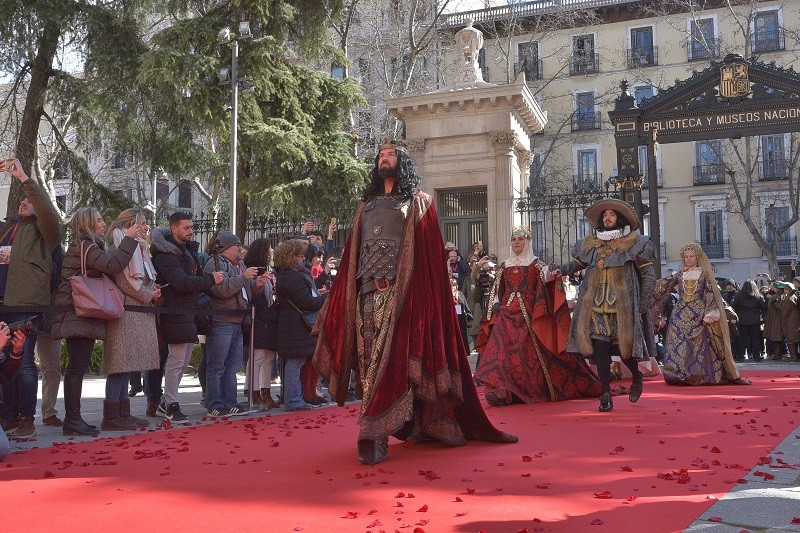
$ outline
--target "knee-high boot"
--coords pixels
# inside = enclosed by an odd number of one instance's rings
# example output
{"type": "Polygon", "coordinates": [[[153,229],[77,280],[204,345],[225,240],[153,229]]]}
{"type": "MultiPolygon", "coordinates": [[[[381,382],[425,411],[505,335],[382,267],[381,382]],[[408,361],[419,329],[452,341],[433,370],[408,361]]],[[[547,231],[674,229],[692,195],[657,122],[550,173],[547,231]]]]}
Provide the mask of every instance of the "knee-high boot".
{"type": "Polygon", "coordinates": [[[605,412],[613,410],[613,401],[610,392],[611,368],[610,342],[593,339],[593,358],[597,369],[601,384],[602,393],[600,399],[599,410],[605,412]]]}
{"type": "Polygon", "coordinates": [[[63,429],[63,435],[75,435],[92,436],[100,433],[95,426],[91,426],[82,419],[80,410],[83,379],[83,375],[71,375],[69,374],[64,376],[64,392],[65,414],[63,429]]]}

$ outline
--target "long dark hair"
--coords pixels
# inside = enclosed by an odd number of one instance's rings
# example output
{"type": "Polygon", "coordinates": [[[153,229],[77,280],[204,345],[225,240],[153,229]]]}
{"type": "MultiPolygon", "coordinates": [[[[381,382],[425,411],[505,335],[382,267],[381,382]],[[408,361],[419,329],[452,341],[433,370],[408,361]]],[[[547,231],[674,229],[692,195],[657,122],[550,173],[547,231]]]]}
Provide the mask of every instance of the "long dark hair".
{"type": "MultiPolygon", "coordinates": [[[[398,195],[405,200],[411,199],[418,188],[421,181],[421,177],[417,172],[413,160],[404,150],[396,149],[397,159],[397,181],[393,193],[398,195]]],[[[370,182],[364,191],[362,198],[365,201],[372,197],[384,194],[384,179],[379,175],[378,168],[378,162],[379,152],[375,158],[375,164],[370,174],[370,182]]]]}
{"type": "Polygon", "coordinates": [[[246,267],[253,267],[251,266],[261,267],[268,266],[271,260],[271,244],[268,238],[258,238],[251,242],[243,261],[246,267]]]}
{"type": "MultiPolygon", "coordinates": [[[[616,224],[613,230],[619,229],[623,229],[631,223],[617,210],[613,210],[617,217],[616,224]]],[[[600,232],[605,230],[603,223],[604,211],[599,215],[598,226],[600,232]]]]}

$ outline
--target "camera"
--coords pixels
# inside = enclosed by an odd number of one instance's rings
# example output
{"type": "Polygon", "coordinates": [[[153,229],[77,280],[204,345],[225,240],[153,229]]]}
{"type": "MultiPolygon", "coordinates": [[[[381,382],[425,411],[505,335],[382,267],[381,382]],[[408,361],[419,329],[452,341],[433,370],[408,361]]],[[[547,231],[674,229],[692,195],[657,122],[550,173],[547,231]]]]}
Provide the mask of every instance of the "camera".
{"type": "Polygon", "coordinates": [[[490,266],[486,266],[481,268],[477,277],[476,281],[477,285],[485,289],[491,287],[495,279],[496,275],[494,265],[490,266]]]}
{"type": "Polygon", "coordinates": [[[267,271],[267,267],[257,267],[257,276],[263,276],[267,271]]]}
{"type": "Polygon", "coordinates": [[[13,335],[17,331],[23,331],[26,335],[32,333],[37,333],[41,332],[41,326],[39,317],[32,317],[6,324],[10,330],[10,334],[13,335]]]}

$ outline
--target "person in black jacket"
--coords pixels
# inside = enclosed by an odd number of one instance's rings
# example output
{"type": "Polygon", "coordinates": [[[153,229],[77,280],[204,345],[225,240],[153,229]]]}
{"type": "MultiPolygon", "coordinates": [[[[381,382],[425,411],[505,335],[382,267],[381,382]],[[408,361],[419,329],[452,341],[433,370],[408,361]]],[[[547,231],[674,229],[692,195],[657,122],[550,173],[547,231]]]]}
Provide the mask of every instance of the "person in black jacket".
{"type": "MultiPolygon", "coordinates": [[[[0,321],[0,349],[4,348],[11,340],[11,348],[8,355],[0,364],[0,384],[6,383],[14,379],[17,375],[21,366],[23,354],[23,350],[26,340],[26,333],[20,329],[14,332],[13,337],[8,326],[4,323],[0,321]]],[[[10,451],[10,443],[6,434],[4,431],[0,431],[0,460],[3,460],[10,451]]]]}
{"type": "Polygon", "coordinates": [[[732,306],[738,317],[738,325],[740,338],[751,360],[760,361],[764,354],[764,340],[761,328],[767,309],[767,301],[753,280],[747,279],[734,299],[732,306]]]}
{"type": "Polygon", "coordinates": [[[316,338],[312,336],[304,315],[315,314],[322,306],[327,296],[326,289],[317,289],[309,271],[305,266],[305,255],[309,243],[299,239],[290,239],[279,244],[275,251],[274,264],[278,271],[275,290],[280,307],[277,332],[277,343],[278,353],[284,362],[284,372],[282,377],[284,384],[284,401],[286,411],[309,410],[314,407],[304,401],[300,376],[300,368],[314,353],[316,346],[316,338]]]}
{"type": "Polygon", "coordinates": [[[255,309],[255,315],[253,339],[253,373],[250,379],[253,380],[253,405],[260,403],[268,409],[277,407],[281,404],[273,399],[270,392],[272,371],[276,355],[276,337],[275,324],[269,324],[272,320],[270,315],[276,311],[277,307],[273,309],[275,276],[270,264],[273,251],[269,240],[265,238],[258,238],[251,243],[243,262],[246,267],[257,267],[267,274],[263,290],[254,297],[253,302],[255,309]]]}
{"type": "MultiPolygon", "coordinates": [[[[157,284],[161,286],[165,309],[195,310],[198,293],[207,291],[216,284],[222,283],[223,272],[203,273],[197,258],[199,243],[191,240],[193,233],[193,224],[190,213],[176,212],[169,217],[169,228],[156,229],[152,235],[152,259],[157,272],[157,284]]],[[[183,374],[190,360],[194,346],[198,341],[194,314],[165,314],[160,314],[160,333],[169,350],[164,369],[164,393],[155,413],[175,423],[185,423],[189,420],[181,411],[177,398],[178,388],[183,374]]],[[[154,384],[150,381],[151,390],[158,389],[159,383],[154,384]]]]}

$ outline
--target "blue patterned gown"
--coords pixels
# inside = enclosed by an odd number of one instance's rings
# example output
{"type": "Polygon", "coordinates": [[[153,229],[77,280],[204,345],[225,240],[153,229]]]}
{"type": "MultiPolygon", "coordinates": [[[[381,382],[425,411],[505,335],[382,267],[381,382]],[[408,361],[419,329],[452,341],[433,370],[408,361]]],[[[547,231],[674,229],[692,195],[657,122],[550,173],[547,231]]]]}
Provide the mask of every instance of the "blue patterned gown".
{"type": "MultiPolygon", "coordinates": [[[[665,381],[670,384],[701,385],[730,383],[740,378],[730,354],[730,347],[726,350],[718,321],[711,324],[704,324],[703,319],[707,313],[718,308],[711,285],[715,280],[708,280],[702,272],[693,291],[690,279],[688,286],[684,281],[682,271],[671,278],[659,280],[654,291],[653,304],[651,308],[652,316],[657,317],[670,293],[677,286],[679,297],[668,321],[664,345],[665,351],[663,371],[665,381]]],[[[724,309],[720,309],[719,313],[724,313],[724,309]]]]}

